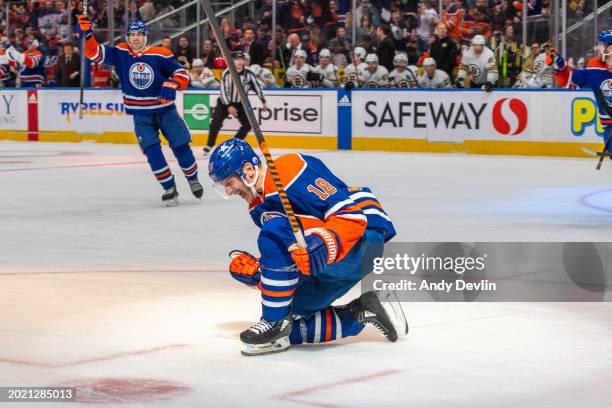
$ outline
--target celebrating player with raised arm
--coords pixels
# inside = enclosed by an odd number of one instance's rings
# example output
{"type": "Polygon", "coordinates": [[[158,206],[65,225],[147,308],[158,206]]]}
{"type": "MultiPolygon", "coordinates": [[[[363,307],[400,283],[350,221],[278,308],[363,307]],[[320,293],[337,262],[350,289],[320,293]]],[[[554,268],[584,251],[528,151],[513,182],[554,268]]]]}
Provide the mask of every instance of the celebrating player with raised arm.
{"type": "Polygon", "coordinates": [[[328,342],[339,338],[358,335],[367,323],[373,324],[392,342],[409,329],[398,302],[381,303],[375,292],[368,292],[344,306],[330,306],[334,301],[343,295],[363,278],[362,263],[382,255],[383,244],[395,235],[394,227],[375,196],[368,188],[349,187],[337,177],[318,158],[299,154],[287,154],[276,158],[275,164],[291,204],[305,234],[307,248],[295,248],[295,237],[272,180],[270,171],[245,140],[231,139],[217,146],[209,160],[209,175],[218,187],[222,187],[226,195],[238,195],[248,202],[250,215],[260,230],[258,240],[259,258],[242,251],[233,251],[229,269],[232,276],[241,282],[260,289],[262,298],[262,320],[240,334],[244,355],[263,354],[286,350],[290,344],[328,342]]]}
{"type": "Polygon", "coordinates": [[[172,52],[164,48],[155,46],[147,46],[147,27],[142,21],[132,21],[127,27],[127,43],[121,43],[116,46],[108,46],[99,44],[94,37],[91,24],[86,16],[80,15],[78,21],[80,29],[85,36],[85,56],[93,62],[114,65],[120,78],[126,113],[133,116],[137,140],[150,165],[152,171],[164,190],[162,201],[168,206],[178,205],[178,193],[172,173],[162,152],[159,135],[160,130],[168,141],[173,152],[179,163],[195,197],[201,198],[204,190],[198,180],[198,172],[196,160],[190,148],[191,136],[185,122],[178,114],[175,107],[176,91],[186,89],[190,79],[189,73],[174,58],[172,52]]]}
{"type": "Polygon", "coordinates": [[[46,58],[38,48],[39,46],[39,41],[35,39],[31,39],[27,41],[27,50],[22,53],[18,52],[14,47],[10,46],[7,50],[8,59],[18,64],[19,70],[19,75],[21,82],[21,87],[26,88],[43,87],[46,82],[46,75],[45,64],[46,58]]]}
{"type": "MultiPolygon", "coordinates": [[[[596,97],[601,123],[604,128],[604,136],[606,144],[605,152],[610,152],[611,145],[608,141],[612,130],[612,118],[608,113],[612,107],[612,30],[605,30],[600,33],[597,40],[602,43],[601,54],[601,60],[605,65],[605,67],[596,66],[570,71],[563,57],[556,54],[554,50],[547,56],[546,63],[552,66],[555,73],[555,77],[559,85],[563,87],[568,87],[572,89],[579,88],[588,88],[592,89],[596,97]]],[[[598,167],[601,165],[601,159],[598,167]]]]}

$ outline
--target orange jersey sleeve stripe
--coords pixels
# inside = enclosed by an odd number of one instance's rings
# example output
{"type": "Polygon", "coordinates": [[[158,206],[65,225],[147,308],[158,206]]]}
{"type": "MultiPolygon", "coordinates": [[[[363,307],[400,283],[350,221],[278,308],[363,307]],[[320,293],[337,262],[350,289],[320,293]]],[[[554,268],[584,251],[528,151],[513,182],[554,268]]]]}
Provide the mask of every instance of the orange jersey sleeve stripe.
{"type": "Polygon", "coordinates": [[[367,200],[357,203],[356,202],[356,206],[360,208],[363,208],[367,206],[375,206],[382,209],[382,206],[377,202],[373,200],[367,200]]]}
{"type": "Polygon", "coordinates": [[[184,75],[186,74],[177,73],[172,76],[173,80],[177,82],[179,86],[178,90],[183,90],[187,88],[190,82],[189,78],[184,75]]]}
{"type": "Polygon", "coordinates": [[[125,100],[125,103],[128,105],[137,105],[144,106],[155,105],[159,103],[159,101],[157,100],[145,101],[125,100]]]}
{"type": "Polygon", "coordinates": [[[27,51],[24,53],[25,57],[24,61],[24,65],[29,68],[33,68],[39,65],[42,55],[42,53],[38,50],[35,50],[31,51],[27,51]]]}

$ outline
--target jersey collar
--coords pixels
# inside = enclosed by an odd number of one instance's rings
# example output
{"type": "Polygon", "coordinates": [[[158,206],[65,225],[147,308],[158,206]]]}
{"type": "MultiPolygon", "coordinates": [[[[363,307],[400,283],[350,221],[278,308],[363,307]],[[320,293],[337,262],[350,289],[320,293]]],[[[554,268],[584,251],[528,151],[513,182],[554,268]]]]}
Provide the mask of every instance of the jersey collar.
{"type": "Polygon", "coordinates": [[[145,52],[149,50],[151,47],[152,46],[147,46],[142,50],[138,52],[135,52],[127,42],[128,50],[128,51],[131,55],[139,58],[143,56],[145,52]]]}

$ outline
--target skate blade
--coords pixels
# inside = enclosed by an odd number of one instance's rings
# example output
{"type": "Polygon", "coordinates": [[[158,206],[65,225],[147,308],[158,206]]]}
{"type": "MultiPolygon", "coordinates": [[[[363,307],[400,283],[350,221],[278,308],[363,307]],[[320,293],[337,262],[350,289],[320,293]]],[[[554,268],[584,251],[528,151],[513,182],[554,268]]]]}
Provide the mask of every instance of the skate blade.
{"type": "Polygon", "coordinates": [[[164,201],[164,205],[167,207],[175,207],[179,205],[179,201],[175,199],[171,200],[164,201]]]}
{"type": "Polygon", "coordinates": [[[398,335],[403,336],[407,335],[409,331],[409,326],[400,302],[395,291],[386,291],[379,294],[379,298],[383,307],[387,313],[398,335]]]}
{"type": "Polygon", "coordinates": [[[290,346],[290,342],[288,337],[284,337],[271,343],[263,344],[261,345],[243,344],[243,348],[241,351],[242,355],[249,356],[253,356],[271,354],[281,352],[288,350],[290,346]]]}

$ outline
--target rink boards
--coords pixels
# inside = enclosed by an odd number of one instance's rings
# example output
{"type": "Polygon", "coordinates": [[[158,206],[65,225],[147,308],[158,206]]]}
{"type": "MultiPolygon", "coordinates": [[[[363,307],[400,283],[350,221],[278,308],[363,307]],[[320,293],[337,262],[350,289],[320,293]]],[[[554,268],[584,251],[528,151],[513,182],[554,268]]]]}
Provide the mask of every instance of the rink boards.
{"type": "MultiPolygon", "coordinates": [[[[583,149],[600,150],[603,133],[592,93],[588,91],[544,90],[497,90],[489,94],[478,90],[446,90],[360,89],[347,94],[342,90],[309,90],[278,89],[266,91],[269,111],[262,111],[257,97],[251,97],[255,115],[272,146],[282,148],[303,148],[472,153],[565,156],[588,156],[583,149]]],[[[38,90],[0,90],[0,139],[63,142],[135,143],[132,118],[125,113],[120,90],[92,89],[86,91],[83,118],[79,118],[79,90],[51,88],[38,90]]],[[[218,90],[190,90],[178,94],[177,108],[191,130],[195,145],[203,145],[210,125],[211,115],[218,98],[218,90]]],[[[226,120],[221,136],[229,138],[239,127],[236,119],[226,120]]]]}

